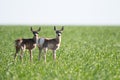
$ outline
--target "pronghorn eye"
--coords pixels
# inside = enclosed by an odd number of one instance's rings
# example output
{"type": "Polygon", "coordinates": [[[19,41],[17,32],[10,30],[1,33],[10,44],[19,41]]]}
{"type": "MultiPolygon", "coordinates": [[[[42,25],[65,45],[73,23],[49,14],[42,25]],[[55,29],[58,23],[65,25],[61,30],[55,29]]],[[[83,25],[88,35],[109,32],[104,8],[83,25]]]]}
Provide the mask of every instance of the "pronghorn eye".
{"type": "Polygon", "coordinates": [[[63,33],[59,32],[58,31],[58,35],[60,33],[61,34],[63,33]]]}

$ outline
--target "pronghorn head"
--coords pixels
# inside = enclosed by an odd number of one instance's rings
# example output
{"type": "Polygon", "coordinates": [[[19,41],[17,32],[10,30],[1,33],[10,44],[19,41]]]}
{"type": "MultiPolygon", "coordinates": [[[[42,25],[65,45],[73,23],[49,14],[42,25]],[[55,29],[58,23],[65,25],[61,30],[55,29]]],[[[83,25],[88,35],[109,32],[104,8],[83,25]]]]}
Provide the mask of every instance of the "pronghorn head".
{"type": "Polygon", "coordinates": [[[62,26],[61,30],[56,30],[56,27],[54,25],[54,31],[56,32],[56,36],[61,36],[62,33],[64,29],[64,26],[62,26]]]}
{"type": "Polygon", "coordinates": [[[31,26],[31,30],[34,36],[38,36],[38,32],[41,30],[40,26],[38,30],[34,31],[31,26]]]}

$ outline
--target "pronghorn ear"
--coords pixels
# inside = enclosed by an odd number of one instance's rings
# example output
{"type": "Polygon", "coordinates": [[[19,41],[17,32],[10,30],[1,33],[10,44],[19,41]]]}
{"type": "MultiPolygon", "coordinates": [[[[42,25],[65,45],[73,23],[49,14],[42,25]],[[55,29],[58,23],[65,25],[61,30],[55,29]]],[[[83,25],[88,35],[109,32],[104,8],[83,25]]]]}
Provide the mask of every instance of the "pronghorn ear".
{"type": "Polygon", "coordinates": [[[56,32],[56,27],[54,25],[54,29],[56,32]]]}
{"type": "Polygon", "coordinates": [[[62,26],[61,31],[65,30],[64,29],[64,26],[62,26]]]}
{"type": "Polygon", "coordinates": [[[41,29],[41,27],[39,27],[38,31],[42,30],[41,29]]]}
{"type": "Polygon", "coordinates": [[[32,27],[31,26],[31,31],[33,31],[32,27]]]}

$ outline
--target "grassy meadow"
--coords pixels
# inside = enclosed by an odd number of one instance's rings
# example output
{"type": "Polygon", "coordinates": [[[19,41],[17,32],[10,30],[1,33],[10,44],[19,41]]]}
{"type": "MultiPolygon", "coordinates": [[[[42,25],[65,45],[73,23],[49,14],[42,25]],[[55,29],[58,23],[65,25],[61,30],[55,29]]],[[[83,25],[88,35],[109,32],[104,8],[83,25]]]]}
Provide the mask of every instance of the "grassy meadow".
{"type": "MultiPolygon", "coordinates": [[[[62,40],[60,49],[57,52],[57,58],[56,62],[53,60],[52,55],[52,51],[49,50],[47,53],[47,63],[44,63],[44,59],[42,58],[39,62],[38,59],[38,48],[34,49],[33,54],[33,61],[34,62],[30,63],[29,56],[29,52],[26,50],[24,54],[23,61],[24,62],[20,62],[19,56],[19,54],[15,63],[13,58],[15,52],[14,41],[15,39],[20,38],[32,38],[33,36],[28,25],[27,27],[24,26],[0,26],[0,80],[120,80],[120,27],[108,26],[95,27],[97,26],[86,27],[80,26],[81,27],[69,26],[65,26],[64,29],[62,36],[62,40]]],[[[42,26],[39,35],[39,37],[44,37],[53,38],[55,37],[55,33],[53,29],[53,26],[48,26],[50,27],[42,26]]],[[[37,30],[39,26],[34,26],[33,29],[37,30]]],[[[56,27],[60,29],[62,27],[56,27]]]]}

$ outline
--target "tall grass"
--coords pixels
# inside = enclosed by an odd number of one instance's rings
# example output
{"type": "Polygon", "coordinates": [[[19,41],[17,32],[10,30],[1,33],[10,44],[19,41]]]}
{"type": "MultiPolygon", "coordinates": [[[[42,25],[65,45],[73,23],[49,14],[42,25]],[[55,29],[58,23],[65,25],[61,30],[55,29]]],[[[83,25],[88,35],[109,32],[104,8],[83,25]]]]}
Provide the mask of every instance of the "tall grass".
{"type": "MultiPolygon", "coordinates": [[[[65,27],[65,29],[62,35],[62,41],[60,49],[57,52],[57,58],[56,62],[54,61],[53,60],[52,55],[52,51],[48,51],[47,54],[47,62],[45,65],[44,60],[45,59],[41,59],[41,61],[38,61],[38,48],[34,49],[33,54],[33,61],[34,62],[30,63],[29,56],[29,52],[25,51],[24,55],[23,62],[21,62],[18,54],[17,60],[15,63],[13,59],[15,51],[14,44],[14,40],[18,38],[32,38],[33,36],[30,30],[30,27],[18,26],[10,26],[12,27],[6,26],[1,26],[0,29],[0,80],[119,80],[120,78],[120,27],[75,27],[73,26],[69,27],[65,27]]],[[[52,26],[49,27],[42,27],[42,28],[39,34],[40,37],[55,37],[55,34],[52,26]]],[[[34,29],[38,29],[37,25],[36,27],[35,25],[34,29]]]]}

